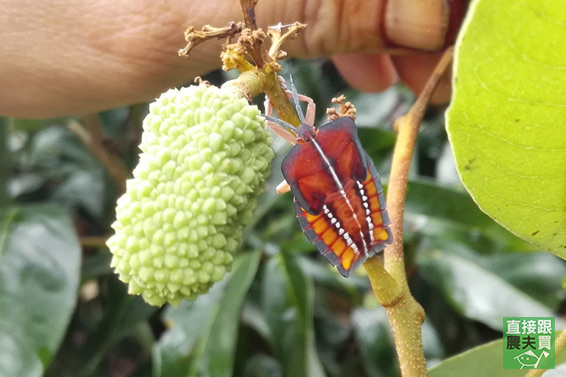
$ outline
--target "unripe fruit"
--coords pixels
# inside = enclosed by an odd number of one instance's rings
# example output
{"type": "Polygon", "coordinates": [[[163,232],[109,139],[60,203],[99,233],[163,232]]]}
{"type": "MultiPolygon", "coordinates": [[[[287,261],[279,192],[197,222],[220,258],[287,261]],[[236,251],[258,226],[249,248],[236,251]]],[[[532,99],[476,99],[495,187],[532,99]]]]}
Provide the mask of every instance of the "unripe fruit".
{"type": "Polygon", "coordinates": [[[231,267],[234,252],[241,239],[243,228],[249,220],[269,171],[273,153],[270,147],[271,140],[257,106],[250,105],[234,91],[201,84],[187,88],[169,90],[153,103],[143,125],[140,160],[133,173],[134,178],[127,182],[127,191],[118,201],[116,211],[117,218],[113,225],[115,233],[107,243],[113,255],[112,265],[121,280],[129,284],[129,293],[141,295],[150,304],[159,306],[169,302],[175,305],[182,299],[194,300],[199,294],[207,292],[214,282],[220,281],[231,267]]]}

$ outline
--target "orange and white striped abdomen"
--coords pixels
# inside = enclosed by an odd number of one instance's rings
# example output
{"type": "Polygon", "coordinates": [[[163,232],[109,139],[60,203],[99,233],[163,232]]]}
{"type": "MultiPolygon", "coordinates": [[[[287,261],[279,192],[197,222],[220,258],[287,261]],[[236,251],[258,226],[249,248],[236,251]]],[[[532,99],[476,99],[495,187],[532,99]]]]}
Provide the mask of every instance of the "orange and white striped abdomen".
{"type": "Polygon", "coordinates": [[[342,275],[347,277],[355,269],[368,258],[376,254],[392,241],[391,232],[389,226],[390,222],[386,210],[382,186],[375,168],[368,157],[369,164],[366,179],[361,182],[350,179],[343,185],[343,192],[334,192],[327,194],[323,209],[319,214],[314,215],[307,212],[295,201],[297,215],[300,224],[306,236],[329,261],[333,266],[337,266],[342,275]]]}

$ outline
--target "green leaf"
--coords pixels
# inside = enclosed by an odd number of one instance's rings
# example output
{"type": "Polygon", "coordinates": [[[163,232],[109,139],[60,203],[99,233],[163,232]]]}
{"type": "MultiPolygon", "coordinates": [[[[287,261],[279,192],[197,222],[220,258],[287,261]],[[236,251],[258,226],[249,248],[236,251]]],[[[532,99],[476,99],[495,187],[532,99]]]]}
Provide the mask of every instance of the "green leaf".
{"type": "Polygon", "coordinates": [[[72,174],[54,190],[52,197],[53,200],[68,208],[78,207],[82,207],[91,215],[96,218],[101,218],[103,214],[104,191],[105,187],[104,176],[104,171],[97,169],[93,169],[87,172],[76,171],[72,174]],[[85,195],[86,191],[90,195],[85,195]]]}
{"type": "Polygon", "coordinates": [[[536,253],[509,253],[498,255],[475,257],[476,263],[530,296],[546,306],[556,310],[566,297],[566,293],[561,286],[561,280],[566,274],[566,265],[560,261],[557,257],[549,253],[541,252],[536,253]]]}
{"type": "Polygon", "coordinates": [[[86,150],[84,146],[67,128],[59,126],[53,126],[44,129],[32,136],[26,146],[28,153],[22,157],[22,163],[28,169],[32,168],[42,170],[47,177],[58,179],[63,178],[79,170],[83,170],[88,171],[96,167],[100,167],[100,163],[86,150]]]}
{"type": "Polygon", "coordinates": [[[68,354],[72,361],[65,363],[67,371],[74,367],[73,374],[79,376],[88,376],[93,375],[104,359],[111,347],[128,335],[137,334],[143,334],[146,329],[148,320],[158,309],[149,305],[139,296],[128,295],[126,285],[113,275],[103,284],[104,296],[106,300],[102,318],[90,332],[86,342],[80,349],[78,354],[68,354]]]}
{"type": "Polygon", "coordinates": [[[364,360],[364,366],[370,376],[395,376],[399,375],[398,370],[399,366],[397,360],[391,331],[387,317],[384,309],[380,306],[371,308],[361,308],[355,309],[352,315],[352,319],[355,336],[364,360]]]}
{"type": "Polygon", "coordinates": [[[566,105],[564,99],[566,55],[566,44],[561,42],[566,22],[566,10],[563,3],[552,0],[479,0],[472,6],[458,41],[455,60],[454,97],[447,115],[447,126],[458,169],[464,184],[480,207],[498,222],[517,235],[566,259],[566,183],[564,167],[566,163],[566,105]]]}
{"type": "Polygon", "coordinates": [[[153,352],[154,370],[155,377],[178,376],[187,376],[194,359],[199,339],[205,338],[210,326],[209,321],[213,316],[228,282],[225,280],[214,285],[207,294],[200,295],[195,302],[182,301],[178,308],[168,307],[164,316],[166,326],[170,327],[163,335],[153,352]]]}
{"type": "MultiPolygon", "coordinates": [[[[453,357],[445,360],[429,370],[429,377],[490,377],[494,376],[501,377],[523,377],[527,371],[519,369],[503,369],[503,347],[502,340],[498,340],[480,346],[453,357]]],[[[563,351],[556,359],[556,367],[559,368],[559,364],[566,361],[566,355],[563,351]]],[[[558,374],[554,374],[550,371],[542,375],[545,377],[558,376],[558,374]]],[[[564,368],[563,364],[560,368],[564,368]]]]}
{"type": "Polygon", "coordinates": [[[529,249],[528,244],[511,234],[478,209],[476,205],[463,190],[448,186],[441,186],[431,181],[419,180],[409,182],[406,201],[406,210],[409,215],[407,219],[422,222],[426,219],[425,224],[420,231],[429,235],[437,235],[444,237],[447,230],[456,231],[473,235],[476,242],[479,235],[487,237],[505,249],[524,250],[529,249]],[[410,217],[419,214],[419,219],[410,217]]]}
{"type": "Polygon", "coordinates": [[[241,377],[255,377],[282,376],[280,366],[275,359],[267,355],[263,354],[259,354],[251,357],[247,363],[244,373],[241,377]]]}
{"type": "Polygon", "coordinates": [[[194,302],[183,301],[178,308],[170,308],[166,314],[166,322],[173,325],[163,336],[154,352],[154,360],[156,367],[155,376],[201,376],[228,377],[232,376],[236,347],[236,343],[242,305],[258,267],[260,252],[248,252],[235,259],[233,270],[229,279],[215,285],[208,294],[202,295],[194,302]]]}
{"type": "Polygon", "coordinates": [[[81,278],[83,282],[93,279],[96,279],[104,275],[111,275],[113,272],[111,267],[110,267],[112,256],[107,250],[102,251],[98,251],[97,253],[92,254],[84,259],[81,268],[81,278]]]}
{"type": "Polygon", "coordinates": [[[29,377],[42,375],[44,369],[51,361],[60,344],[75,306],[76,294],[78,287],[81,250],[71,222],[67,214],[54,206],[37,206],[16,207],[0,211],[0,355],[0,376],[24,376],[29,377]]]}
{"type": "Polygon", "coordinates": [[[270,330],[270,338],[276,354],[282,365],[283,375],[298,377],[321,377],[325,376],[321,363],[318,357],[314,343],[313,319],[314,289],[312,281],[303,272],[297,263],[297,256],[292,253],[283,252],[270,259],[264,272],[263,291],[263,306],[270,330]]]}
{"type": "Polygon", "coordinates": [[[48,127],[55,125],[63,125],[71,120],[78,118],[76,117],[71,116],[67,117],[58,118],[42,119],[28,119],[10,118],[10,125],[12,129],[19,131],[31,133],[35,132],[40,131],[48,127]]]}
{"type": "Polygon", "coordinates": [[[455,247],[451,247],[451,253],[440,251],[423,252],[419,255],[418,264],[425,278],[430,281],[442,291],[444,295],[456,310],[467,317],[481,322],[497,330],[502,330],[502,323],[501,318],[505,316],[554,316],[554,312],[549,308],[533,298],[529,296],[501,277],[495,271],[491,271],[473,260],[467,259],[455,252],[455,247]]]}

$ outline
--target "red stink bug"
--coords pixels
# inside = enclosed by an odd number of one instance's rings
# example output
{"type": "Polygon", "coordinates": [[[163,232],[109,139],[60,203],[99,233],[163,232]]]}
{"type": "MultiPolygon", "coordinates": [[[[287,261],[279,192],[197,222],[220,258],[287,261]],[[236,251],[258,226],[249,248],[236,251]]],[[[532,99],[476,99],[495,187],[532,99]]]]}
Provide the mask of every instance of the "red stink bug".
{"type": "Polygon", "coordinates": [[[278,192],[291,191],[295,199],[295,208],[299,223],[306,236],[334,267],[335,265],[345,278],[367,259],[383,249],[393,241],[381,183],[373,162],[361,146],[354,121],[348,117],[341,117],[319,127],[314,127],[314,104],[311,98],[298,95],[291,77],[291,92],[301,124],[298,128],[288,123],[270,116],[272,109],[268,99],[266,103],[266,119],[271,127],[275,128],[274,123],[282,127],[289,141],[288,131],[296,135],[295,145],[282,161],[282,171],[286,181],[278,187],[278,192]],[[306,120],[299,103],[299,99],[308,102],[306,120]]]}

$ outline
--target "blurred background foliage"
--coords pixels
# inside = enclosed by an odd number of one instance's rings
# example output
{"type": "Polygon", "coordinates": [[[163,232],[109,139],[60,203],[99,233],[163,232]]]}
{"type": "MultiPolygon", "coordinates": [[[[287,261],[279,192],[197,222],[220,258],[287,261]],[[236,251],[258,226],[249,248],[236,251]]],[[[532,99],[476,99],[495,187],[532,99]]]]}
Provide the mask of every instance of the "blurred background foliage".
{"type": "MultiPolygon", "coordinates": [[[[82,117],[44,120],[8,120],[0,130],[0,376],[154,376],[274,377],[278,376],[391,377],[400,376],[385,311],[377,304],[363,270],[346,280],[323,259],[303,235],[296,220],[291,194],[277,195],[274,188],[282,179],[279,162],[291,146],[277,137],[272,145],[277,155],[265,192],[260,198],[254,221],[248,229],[231,274],[195,302],[184,302],[178,307],[153,308],[131,295],[109,268],[110,255],[104,243],[109,234],[120,186],[66,125],[82,117]]],[[[424,346],[429,366],[491,340],[501,339],[502,316],[557,316],[564,313],[565,294],[560,282],[566,274],[566,264],[555,256],[536,250],[504,229],[480,211],[459,182],[445,132],[443,107],[432,107],[422,125],[410,176],[405,221],[405,250],[411,291],[428,314],[423,329],[424,346]]],[[[282,76],[294,75],[299,91],[315,99],[319,124],[325,123],[325,110],[333,97],[343,93],[357,108],[360,139],[387,185],[394,138],[393,121],[408,110],[415,97],[400,84],[380,94],[364,94],[347,87],[330,63],[324,60],[308,61],[286,61],[282,76]]],[[[104,146],[122,158],[129,171],[136,165],[143,116],[147,113],[147,104],[109,110],[97,115],[104,131],[104,146]]],[[[234,75],[216,71],[204,77],[218,86],[234,75]]]]}

